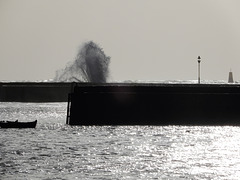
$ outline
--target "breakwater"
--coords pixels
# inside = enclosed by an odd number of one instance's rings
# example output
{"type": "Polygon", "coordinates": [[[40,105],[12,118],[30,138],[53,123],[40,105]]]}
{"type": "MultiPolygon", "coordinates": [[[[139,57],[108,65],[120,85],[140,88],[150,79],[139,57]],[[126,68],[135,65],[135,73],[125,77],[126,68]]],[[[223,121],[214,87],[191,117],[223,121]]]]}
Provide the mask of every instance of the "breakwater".
{"type": "Polygon", "coordinates": [[[95,84],[85,83],[75,85],[74,92],[69,95],[69,106],[68,111],[67,124],[74,125],[240,125],[240,112],[239,108],[240,98],[240,85],[220,84],[170,84],[124,83],[95,84]]]}
{"type": "Polygon", "coordinates": [[[0,101],[3,102],[67,102],[68,96],[68,95],[72,90],[72,83],[65,83],[45,82],[1,82],[0,85],[0,101]]]}

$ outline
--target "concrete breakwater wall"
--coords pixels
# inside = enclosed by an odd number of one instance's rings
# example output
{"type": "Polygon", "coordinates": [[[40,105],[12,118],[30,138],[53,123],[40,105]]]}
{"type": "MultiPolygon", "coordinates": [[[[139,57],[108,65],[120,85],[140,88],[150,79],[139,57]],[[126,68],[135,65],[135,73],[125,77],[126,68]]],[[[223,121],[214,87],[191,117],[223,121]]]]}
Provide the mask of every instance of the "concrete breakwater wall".
{"type": "Polygon", "coordinates": [[[67,124],[74,125],[240,125],[240,85],[216,84],[79,84],[74,88],[74,92],[70,94],[69,113],[68,112],[67,124]]]}
{"type": "Polygon", "coordinates": [[[68,94],[72,91],[72,83],[65,83],[35,82],[3,82],[1,83],[0,84],[0,101],[3,102],[67,102],[68,98],[68,94]]]}

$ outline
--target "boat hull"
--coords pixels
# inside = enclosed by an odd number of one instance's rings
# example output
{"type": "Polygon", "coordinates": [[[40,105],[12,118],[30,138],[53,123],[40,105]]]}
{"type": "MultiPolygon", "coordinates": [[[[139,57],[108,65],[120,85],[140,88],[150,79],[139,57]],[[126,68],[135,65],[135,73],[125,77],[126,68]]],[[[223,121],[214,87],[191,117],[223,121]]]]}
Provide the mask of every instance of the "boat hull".
{"type": "Polygon", "coordinates": [[[0,127],[3,128],[35,128],[37,123],[37,120],[30,122],[24,122],[12,121],[0,122],[0,127]]]}

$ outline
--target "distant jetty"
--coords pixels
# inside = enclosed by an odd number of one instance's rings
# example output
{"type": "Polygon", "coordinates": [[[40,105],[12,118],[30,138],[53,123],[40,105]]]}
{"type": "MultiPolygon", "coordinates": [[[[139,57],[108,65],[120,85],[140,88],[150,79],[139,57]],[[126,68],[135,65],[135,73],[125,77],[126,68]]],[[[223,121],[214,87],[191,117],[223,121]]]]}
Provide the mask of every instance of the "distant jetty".
{"type": "Polygon", "coordinates": [[[67,102],[68,98],[68,94],[72,91],[72,84],[74,83],[70,83],[47,82],[1,82],[0,85],[0,102],[67,102]]]}
{"type": "Polygon", "coordinates": [[[173,84],[141,83],[109,83],[103,84],[77,83],[73,92],[69,94],[69,98],[67,118],[67,124],[74,125],[240,125],[240,112],[239,108],[240,98],[240,85],[236,84],[173,84]]]}

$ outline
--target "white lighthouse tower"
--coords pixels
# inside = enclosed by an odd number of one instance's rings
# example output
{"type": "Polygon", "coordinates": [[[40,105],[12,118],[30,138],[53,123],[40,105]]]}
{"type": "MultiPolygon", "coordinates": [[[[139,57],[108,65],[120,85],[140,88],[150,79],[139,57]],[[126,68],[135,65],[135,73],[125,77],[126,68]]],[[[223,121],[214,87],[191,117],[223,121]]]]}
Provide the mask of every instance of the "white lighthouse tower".
{"type": "Polygon", "coordinates": [[[233,74],[231,68],[230,70],[228,79],[228,83],[234,83],[233,78],[233,74]]]}

